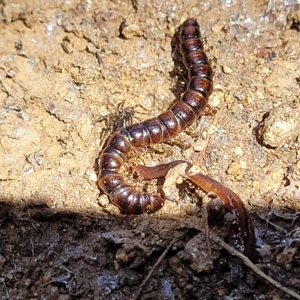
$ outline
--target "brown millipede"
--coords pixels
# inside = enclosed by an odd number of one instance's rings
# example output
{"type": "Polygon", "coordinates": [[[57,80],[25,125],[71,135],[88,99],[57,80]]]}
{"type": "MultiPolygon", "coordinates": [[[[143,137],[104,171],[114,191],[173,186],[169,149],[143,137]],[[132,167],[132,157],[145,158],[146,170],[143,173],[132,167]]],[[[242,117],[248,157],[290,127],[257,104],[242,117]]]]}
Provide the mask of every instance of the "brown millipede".
{"type": "MultiPolygon", "coordinates": [[[[128,158],[131,151],[134,147],[145,147],[166,141],[180,133],[198,119],[206,110],[208,98],[212,91],[212,80],[213,72],[203,48],[199,25],[195,19],[187,19],[177,30],[171,42],[173,60],[179,72],[179,76],[183,83],[183,94],[179,88],[181,97],[172,107],[155,118],[149,119],[141,123],[128,126],[114,133],[108,142],[106,147],[99,157],[99,175],[98,180],[100,188],[108,195],[112,203],[120,209],[121,213],[128,214],[134,214],[153,213],[162,208],[165,200],[163,192],[153,195],[147,192],[136,190],[133,186],[126,184],[120,170],[124,163],[128,158]]],[[[216,181],[200,173],[194,174],[190,171],[191,166],[190,162],[186,171],[186,178],[207,192],[211,191],[217,194],[223,201],[227,209],[236,215],[231,231],[236,248],[250,257],[254,255],[255,237],[253,227],[247,211],[241,199],[229,189],[216,181]]],[[[154,167],[138,166],[136,170],[146,178],[152,179],[166,176],[167,171],[183,161],[176,161],[171,163],[154,167]]]]}
{"type": "Polygon", "coordinates": [[[149,119],[141,123],[128,126],[121,130],[114,133],[99,158],[99,185],[104,192],[110,197],[111,202],[117,206],[122,213],[129,214],[153,213],[161,208],[164,204],[164,198],[161,192],[157,196],[146,192],[137,191],[131,186],[125,183],[123,177],[120,173],[120,169],[124,163],[133,147],[145,147],[166,141],[177,135],[197,120],[204,111],[207,105],[207,101],[212,91],[212,70],[209,64],[208,58],[203,50],[199,25],[195,19],[187,19],[177,30],[172,41],[173,55],[174,62],[186,72],[186,91],[181,95],[180,100],[173,105],[170,109],[164,112],[157,117],[149,119]]]}

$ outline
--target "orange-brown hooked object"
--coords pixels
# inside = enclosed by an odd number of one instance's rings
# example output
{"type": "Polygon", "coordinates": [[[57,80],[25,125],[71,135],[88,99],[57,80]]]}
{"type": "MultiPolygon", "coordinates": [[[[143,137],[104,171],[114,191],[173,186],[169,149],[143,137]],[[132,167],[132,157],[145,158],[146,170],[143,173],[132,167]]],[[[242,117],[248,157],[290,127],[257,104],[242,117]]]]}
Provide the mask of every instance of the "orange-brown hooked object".
{"type": "Polygon", "coordinates": [[[156,117],[137,124],[131,125],[113,134],[106,147],[100,155],[99,160],[99,175],[98,180],[100,188],[108,195],[112,203],[120,209],[121,213],[128,214],[134,214],[153,213],[160,209],[164,204],[165,199],[162,193],[155,195],[146,192],[135,190],[135,188],[125,182],[120,170],[133,147],[145,147],[166,141],[177,135],[184,130],[199,118],[204,112],[206,108],[208,99],[212,91],[212,71],[207,57],[203,49],[199,25],[196,20],[191,18],[186,20],[177,30],[172,41],[173,57],[175,64],[179,69],[182,77],[185,81],[185,91],[177,102],[168,110],[156,117]]]}
{"type": "Polygon", "coordinates": [[[223,202],[227,210],[233,214],[234,218],[230,226],[231,228],[231,235],[230,239],[234,247],[238,250],[243,253],[251,259],[253,259],[255,255],[255,234],[249,214],[240,198],[235,193],[225,186],[211,178],[198,172],[193,171],[192,164],[183,160],[178,160],[166,164],[150,167],[139,165],[136,168],[137,172],[146,179],[153,179],[166,176],[169,170],[180,164],[184,163],[188,165],[184,176],[196,186],[207,192],[212,192],[219,196],[223,202]]]}

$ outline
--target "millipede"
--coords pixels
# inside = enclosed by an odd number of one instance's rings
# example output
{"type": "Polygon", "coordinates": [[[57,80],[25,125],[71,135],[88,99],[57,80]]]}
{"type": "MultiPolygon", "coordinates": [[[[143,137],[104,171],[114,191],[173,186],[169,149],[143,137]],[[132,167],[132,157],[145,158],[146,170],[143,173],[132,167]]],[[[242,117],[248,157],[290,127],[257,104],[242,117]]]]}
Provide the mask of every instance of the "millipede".
{"type": "Polygon", "coordinates": [[[125,183],[123,177],[120,173],[120,169],[133,147],[145,147],[166,141],[177,135],[197,120],[204,111],[207,105],[208,98],[212,91],[212,71],[207,57],[203,49],[199,25],[195,19],[187,19],[179,28],[174,37],[172,42],[173,54],[173,58],[178,64],[182,63],[188,72],[187,90],[181,95],[180,100],[173,105],[170,109],[164,112],[157,117],[149,119],[141,123],[128,126],[113,134],[106,147],[101,154],[99,160],[99,185],[104,192],[110,197],[112,203],[118,207],[122,213],[129,214],[153,213],[160,209],[164,204],[165,199],[162,194],[154,195],[147,192],[136,191],[132,186],[125,183]]]}
{"type": "MultiPolygon", "coordinates": [[[[103,192],[109,196],[111,202],[124,214],[134,214],[153,213],[162,208],[165,202],[165,198],[162,190],[154,194],[136,189],[125,181],[121,172],[121,168],[128,159],[133,148],[140,147],[146,147],[169,140],[177,135],[195,122],[200,116],[204,114],[208,104],[208,99],[212,92],[213,86],[213,72],[206,54],[203,49],[203,43],[201,38],[200,27],[195,19],[189,18],[178,27],[171,42],[172,50],[172,56],[180,77],[183,81],[183,86],[179,93],[178,101],[173,104],[170,109],[155,117],[136,124],[130,125],[113,133],[106,146],[99,156],[99,170],[98,183],[103,192]]],[[[248,215],[244,212],[245,208],[241,200],[237,197],[230,205],[227,199],[233,199],[229,189],[201,174],[190,174],[187,170],[187,178],[205,191],[212,191],[219,195],[228,209],[235,212],[239,216],[238,220],[239,228],[235,228],[235,232],[243,232],[243,236],[238,233],[242,244],[246,244],[254,235],[251,221],[248,222],[248,215]],[[246,223],[239,219],[245,217],[246,223]]],[[[144,173],[144,178],[151,177],[151,173],[166,176],[162,166],[151,167],[159,172],[152,172],[150,167],[140,166],[140,171],[144,173]]],[[[165,171],[177,163],[166,165],[165,171]]],[[[248,245],[242,245],[239,249],[243,249],[248,245]]]]}

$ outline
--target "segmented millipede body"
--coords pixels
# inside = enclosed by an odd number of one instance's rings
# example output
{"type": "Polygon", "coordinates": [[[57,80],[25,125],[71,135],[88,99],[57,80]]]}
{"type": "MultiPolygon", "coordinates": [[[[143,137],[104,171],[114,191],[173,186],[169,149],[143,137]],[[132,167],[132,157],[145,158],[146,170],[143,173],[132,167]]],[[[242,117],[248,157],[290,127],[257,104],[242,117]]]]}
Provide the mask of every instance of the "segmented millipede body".
{"type": "Polygon", "coordinates": [[[172,41],[173,57],[176,66],[179,68],[185,82],[184,91],[179,100],[168,110],[155,117],[140,123],[128,126],[114,133],[108,142],[106,147],[99,157],[99,175],[98,180],[100,188],[108,195],[112,203],[120,209],[121,213],[132,214],[153,213],[160,209],[164,204],[164,197],[162,193],[154,195],[147,192],[137,190],[132,186],[126,183],[120,171],[121,167],[128,158],[133,147],[145,147],[166,141],[180,133],[197,120],[203,113],[207,105],[208,98],[212,91],[212,70],[207,57],[203,49],[199,25],[196,20],[191,18],[186,20],[177,30],[172,41]]]}

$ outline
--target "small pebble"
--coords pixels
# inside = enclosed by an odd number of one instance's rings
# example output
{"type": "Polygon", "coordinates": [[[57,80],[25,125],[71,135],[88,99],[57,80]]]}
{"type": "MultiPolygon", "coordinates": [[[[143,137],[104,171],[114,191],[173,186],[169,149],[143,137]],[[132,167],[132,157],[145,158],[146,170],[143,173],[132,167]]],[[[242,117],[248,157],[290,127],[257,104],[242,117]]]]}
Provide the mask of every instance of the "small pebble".
{"type": "Polygon", "coordinates": [[[227,66],[222,66],[222,69],[225,74],[231,74],[233,70],[227,66]]]}
{"type": "Polygon", "coordinates": [[[224,102],[224,97],[225,97],[223,92],[217,91],[215,93],[214,91],[213,97],[210,98],[209,103],[212,107],[218,107],[223,100],[224,102]]]}
{"type": "Polygon", "coordinates": [[[213,33],[220,33],[222,30],[224,26],[219,24],[216,24],[212,26],[211,29],[213,33]]]}
{"type": "Polygon", "coordinates": [[[261,132],[263,144],[274,148],[282,146],[286,144],[291,140],[299,135],[300,135],[300,111],[299,107],[293,108],[286,103],[285,103],[273,109],[269,112],[269,116],[265,120],[261,132]]]}
{"type": "Polygon", "coordinates": [[[140,29],[138,25],[134,24],[129,24],[131,25],[124,25],[124,26],[121,30],[122,35],[127,39],[131,39],[135,36],[141,36],[142,34],[140,29]]]}
{"type": "Polygon", "coordinates": [[[241,147],[237,147],[234,149],[234,153],[237,155],[243,155],[243,149],[241,147]]]}
{"type": "Polygon", "coordinates": [[[97,49],[94,45],[95,44],[89,43],[88,42],[86,49],[89,53],[95,54],[98,50],[97,49]]]}
{"type": "Polygon", "coordinates": [[[97,179],[97,174],[95,172],[91,172],[89,176],[89,180],[93,182],[97,182],[98,178],[97,179]]]}
{"type": "Polygon", "coordinates": [[[272,180],[277,181],[279,180],[280,181],[282,180],[284,176],[284,171],[285,173],[284,169],[281,168],[275,171],[270,173],[270,178],[271,176],[272,180]]]}
{"type": "Polygon", "coordinates": [[[237,162],[233,162],[228,166],[227,171],[227,173],[231,175],[235,175],[238,171],[239,173],[240,168],[240,164],[237,162]]]}

